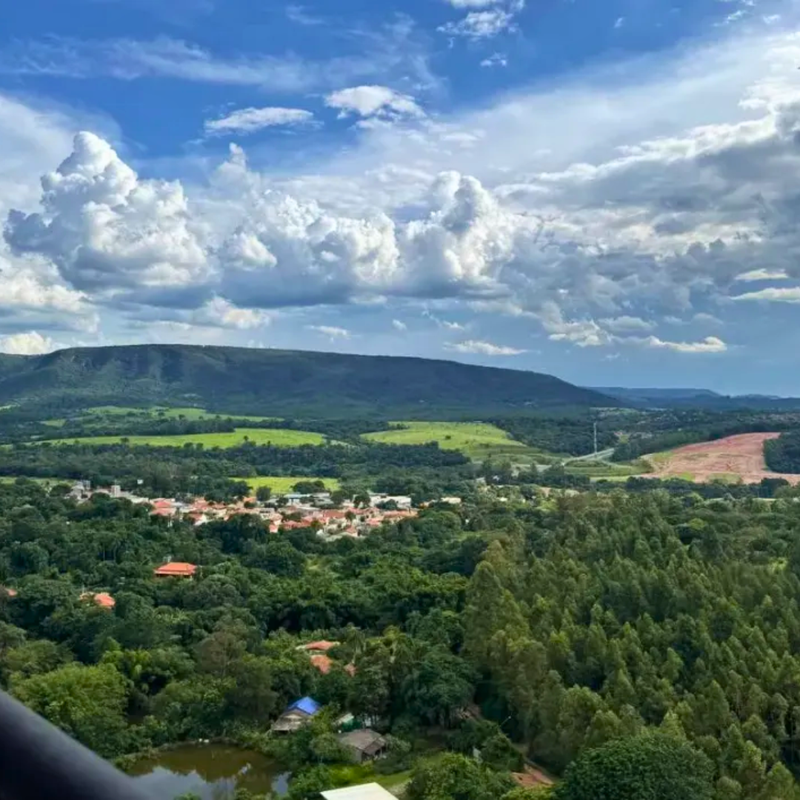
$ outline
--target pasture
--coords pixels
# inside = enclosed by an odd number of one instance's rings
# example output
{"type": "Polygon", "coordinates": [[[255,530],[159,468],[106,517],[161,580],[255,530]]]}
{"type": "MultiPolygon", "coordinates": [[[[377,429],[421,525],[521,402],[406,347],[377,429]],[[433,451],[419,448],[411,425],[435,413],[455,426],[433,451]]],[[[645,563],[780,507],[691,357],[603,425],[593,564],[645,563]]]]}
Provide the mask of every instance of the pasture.
{"type": "Polygon", "coordinates": [[[109,445],[125,443],[131,446],[180,447],[187,445],[201,445],[205,448],[231,448],[239,446],[248,441],[256,445],[270,445],[278,447],[295,447],[303,445],[322,445],[326,438],[318,433],[284,429],[243,428],[231,432],[160,436],[150,435],[135,435],[124,437],[116,435],[87,437],[72,439],[57,439],[47,441],[52,445],[71,445],[76,443],[90,445],[109,445]]]}
{"type": "Polygon", "coordinates": [[[246,481],[250,487],[251,491],[255,492],[259,487],[266,486],[272,490],[273,494],[285,494],[291,492],[295,484],[301,481],[308,481],[323,480],[327,491],[334,491],[340,487],[340,481],[334,478],[298,477],[272,476],[259,476],[254,478],[240,478],[232,477],[231,480],[236,481],[246,481]]]}
{"type": "Polygon", "coordinates": [[[539,452],[511,438],[508,433],[493,425],[475,422],[466,423],[454,422],[395,422],[390,424],[404,427],[395,427],[390,430],[364,434],[363,438],[369,441],[398,445],[420,445],[436,441],[441,449],[460,451],[469,458],[476,460],[484,460],[488,458],[503,458],[529,461],[538,457],[539,452]]]}

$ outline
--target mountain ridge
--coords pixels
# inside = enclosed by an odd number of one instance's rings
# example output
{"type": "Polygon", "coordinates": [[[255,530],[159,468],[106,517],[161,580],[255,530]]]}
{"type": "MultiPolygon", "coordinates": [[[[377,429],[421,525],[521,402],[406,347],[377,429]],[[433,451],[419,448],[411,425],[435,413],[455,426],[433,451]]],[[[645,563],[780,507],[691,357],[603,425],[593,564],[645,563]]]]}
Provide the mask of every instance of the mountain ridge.
{"type": "Polygon", "coordinates": [[[465,364],[452,361],[400,356],[376,356],[293,350],[238,348],[200,345],[146,344],[64,349],[38,356],[0,356],[0,404],[29,402],[64,407],[92,404],[201,404],[213,411],[271,414],[278,416],[346,416],[362,414],[392,418],[436,416],[470,416],[576,408],[621,406],[626,403],[542,373],[465,364]]]}

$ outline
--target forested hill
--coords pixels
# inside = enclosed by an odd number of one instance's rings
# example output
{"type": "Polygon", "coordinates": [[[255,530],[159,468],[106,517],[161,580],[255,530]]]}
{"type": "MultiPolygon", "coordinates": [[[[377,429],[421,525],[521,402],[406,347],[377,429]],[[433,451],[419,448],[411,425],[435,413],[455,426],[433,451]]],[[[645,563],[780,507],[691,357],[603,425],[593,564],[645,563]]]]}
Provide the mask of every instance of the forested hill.
{"type": "Polygon", "coordinates": [[[281,416],[370,414],[396,418],[453,417],[594,406],[620,406],[622,402],[543,374],[416,358],[351,355],[313,352],[172,345],[127,346],[68,349],[41,356],[0,356],[0,405],[32,400],[73,407],[85,403],[197,403],[211,409],[233,413],[267,413],[281,416]]]}

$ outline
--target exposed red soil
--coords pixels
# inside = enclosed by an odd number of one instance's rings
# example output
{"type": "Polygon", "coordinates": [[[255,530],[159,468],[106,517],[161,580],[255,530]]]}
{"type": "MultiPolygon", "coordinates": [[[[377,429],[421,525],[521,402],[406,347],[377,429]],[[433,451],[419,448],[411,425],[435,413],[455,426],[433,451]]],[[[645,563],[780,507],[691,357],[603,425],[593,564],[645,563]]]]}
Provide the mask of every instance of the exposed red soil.
{"type": "Polygon", "coordinates": [[[718,477],[736,475],[745,483],[758,483],[764,478],[782,478],[793,484],[800,484],[800,475],[782,474],[768,471],[764,458],[764,442],[778,437],[780,433],[748,433],[729,437],[711,442],[689,445],[675,450],[665,456],[660,457],[654,465],[653,477],[686,477],[691,473],[695,482],[707,482],[718,477]]]}

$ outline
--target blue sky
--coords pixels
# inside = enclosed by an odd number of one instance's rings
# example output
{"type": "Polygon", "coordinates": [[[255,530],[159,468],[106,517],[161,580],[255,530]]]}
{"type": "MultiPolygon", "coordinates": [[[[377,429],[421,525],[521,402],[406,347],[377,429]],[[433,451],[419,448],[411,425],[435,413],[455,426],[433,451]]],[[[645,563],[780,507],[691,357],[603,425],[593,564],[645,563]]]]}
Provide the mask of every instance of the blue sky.
{"type": "Polygon", "coordinates": [[[426,356],[548,372],[585,385],[703,386],[721,391],[800,394],[798,371],[800,280],[797,185],[800,177],[800,8],[791,0],[413,0],[284,3],[235,0],[28,0],[0,10],[0,215],[5,221],[0,258],[0,351],[32,353],[70,345],[172,341],[426,356]]]}

